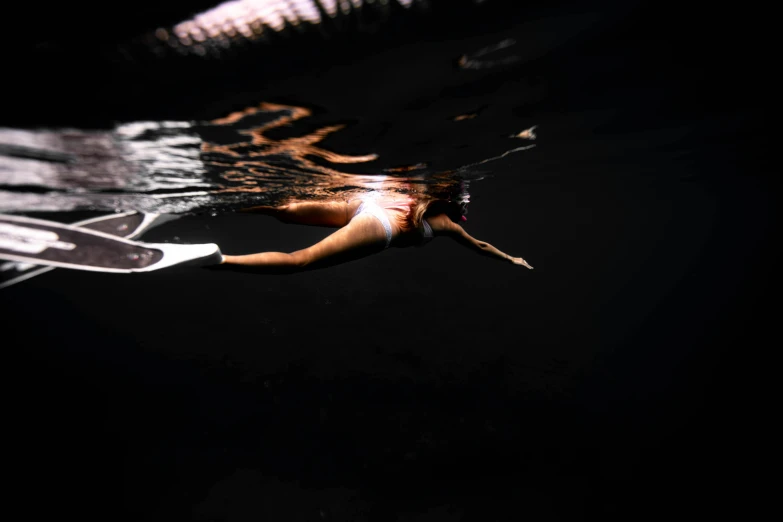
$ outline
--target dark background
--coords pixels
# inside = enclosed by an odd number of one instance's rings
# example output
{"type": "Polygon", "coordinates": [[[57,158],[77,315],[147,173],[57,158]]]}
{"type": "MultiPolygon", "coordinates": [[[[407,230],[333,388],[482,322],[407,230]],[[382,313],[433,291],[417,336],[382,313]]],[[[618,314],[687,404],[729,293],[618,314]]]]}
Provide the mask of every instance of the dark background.
{"type": "MultiPolygon", "coordinates": [[[[9,505],[36,516],[142,520],[547,520],[672,518],[747,514],[765,495],[754,466],[764,462],[759,400],[753,381],[774,345],[769,326],[775,262],[772,223],[777,213],[766,116],[771,98],[770,17],[737,4],[731,12],[654,3],[503,3],[431,2],[431,9],[394,13],[373,29],[358,18],[319,32],[292,33],[217,60],[146,56],[133,37],[182,20],[211,3],[144,2],[107,8],[71,3],[45,9],[22,5],[5,39],[3,126],[105,128],[122,121],[214,118],[264,100],[307,104],[348,119],[390,122],[404,130],[376,144],[384,167],[424,159],[443,169],[463,163],[433,141],[411,147],[410,133],[443,135],[446,116],[480,111],[461,137],[485,158],[503,151],[499,138],[539,123],[537,149],[493,164],[490,178],[473,184],[468,231],[532,262],[534,272],[491,262],[440,241],[422,250],[395,250],[348,265],[287,277],[241,275],[186,267],[130,277],[59,270],[2,292],[8,377],[5,419],[9,505]],[[510,37],[523,49],[521,65],[476,74],[472,80],[448,84],[425,73],[440,64],[453,73],[458,55],[510,37]]],[[[279,223],[256,215],[189,216],[148,233],[148,241],[218,242],[226,253],[299,248],[322,237],[324,231],[279,223]]],[[[363,154],[371,141],[347,134],[324,145],[326,149],[363,154]]]]}

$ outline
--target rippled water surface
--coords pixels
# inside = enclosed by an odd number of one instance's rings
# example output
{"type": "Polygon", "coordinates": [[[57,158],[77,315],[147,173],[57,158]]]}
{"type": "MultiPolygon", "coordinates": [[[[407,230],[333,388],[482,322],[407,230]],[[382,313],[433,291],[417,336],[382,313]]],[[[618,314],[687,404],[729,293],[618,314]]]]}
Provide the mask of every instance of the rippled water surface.
{"type": "MultiPolygon", "coordinates": [[[[0,209],[7,212],[125,211],[130,210],[161,213],[179,213],[230,210],[261,204],[273,204],[293,199],[332,199],[363,191],[378,190],[412,194],[423,192],[447,197],[465,190],[470,181],[480,179],[488,172],[480,167],[506,155],[530,149],[535,145],[513,147],[494,157],[477,159],[474,163],[439,172],[429,167],[426,162],[385,168],[377,166],[378,154],[348,155],[329,150],[320,144],[327,137],[342,130],[346,124],[328,124],[314,127],[309,121],[313,112],[307,108],[265,103],[207,122],[136,122],[121,125],[109,132],[66,130],[32,131],[0,128],[0,141],[12,155],[0,156],[0,209]]],[[[508,136],[506,146],[511,148],[514,139],[533,140],[536,134],[529,130],[520,135],[508,136]]],[[[337,118],[326,113],[318,119],[328,122],[337,118]]],[[[354,132],[371,123],[359,122],[354,132]]],[[[432,136],[432,146],[439,147],[436,136],[432,136]]]]}

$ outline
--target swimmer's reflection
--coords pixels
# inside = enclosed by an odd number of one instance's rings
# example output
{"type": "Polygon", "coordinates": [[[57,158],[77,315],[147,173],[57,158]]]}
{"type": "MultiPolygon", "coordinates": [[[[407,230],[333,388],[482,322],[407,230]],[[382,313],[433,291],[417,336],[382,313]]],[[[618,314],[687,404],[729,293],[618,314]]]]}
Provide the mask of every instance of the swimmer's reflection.
{"type": "Polygon", "coordinates": [[[223,255],[220,266],[271,273],[287,273],[321,268],[351,261],[394,247],[423,246],[436,237],[448,237],[479,254],[532,269],[524,259],[506,254],[490,244],[472,237],[460,225],[465,220],[466,204],[454,200],[386,194],[373,192],[354,199],[325,202],[295,202],[279,206],[257,206],[245,210],[272,215],[283,222],[339,228],[335,232],[312,246],[290,253],[266,252],[244,255],[223,255]]]}

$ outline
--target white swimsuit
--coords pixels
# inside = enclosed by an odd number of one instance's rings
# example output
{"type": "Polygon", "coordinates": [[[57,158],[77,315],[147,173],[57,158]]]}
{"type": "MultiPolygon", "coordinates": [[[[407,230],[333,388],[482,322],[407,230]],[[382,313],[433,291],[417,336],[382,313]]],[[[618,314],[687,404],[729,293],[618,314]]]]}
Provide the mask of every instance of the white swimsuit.
{"type": "Polygon", "coordinates": [[[378,219],[385,229],[386,242],[385,248],[388,248],[391,242],[392,236],[392,229],[391,224],[386,213],[376,202],[371,199],[362,199],[362,202],[353,217],[357,216],[364,213],[369,214],[378,219]]]}
{"type": "MultiPolygon", "coordinates": [[[[385,249],[390,246],[392,238],[392,227],[389,219],[386,210],[379,205],[373,198],[366,197],[361,199],[362,202],[354,214],[354,218],[361,214],[369,214],[376,218],[382,225],[384,229],[386,238],[385,249]]],[[[426,220],[422,220],[422,240],[420,246],[425,244],[431,240],[434,235],[431,227],[426,220]]]]}

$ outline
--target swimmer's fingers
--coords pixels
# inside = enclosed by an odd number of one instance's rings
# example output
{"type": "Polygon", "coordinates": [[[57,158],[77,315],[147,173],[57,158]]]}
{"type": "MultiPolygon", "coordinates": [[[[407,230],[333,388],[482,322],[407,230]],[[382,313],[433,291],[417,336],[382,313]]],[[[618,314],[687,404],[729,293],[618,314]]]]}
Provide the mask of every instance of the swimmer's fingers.
{"type": "Polygon", "coordinates": [[[524,266],[531,270],[534,268],[526,262],[523,258],[519,257],[512,257],[511,260],[513,264],[518,265],[524,266]]]}

